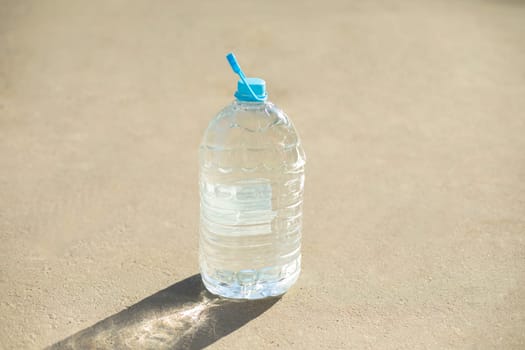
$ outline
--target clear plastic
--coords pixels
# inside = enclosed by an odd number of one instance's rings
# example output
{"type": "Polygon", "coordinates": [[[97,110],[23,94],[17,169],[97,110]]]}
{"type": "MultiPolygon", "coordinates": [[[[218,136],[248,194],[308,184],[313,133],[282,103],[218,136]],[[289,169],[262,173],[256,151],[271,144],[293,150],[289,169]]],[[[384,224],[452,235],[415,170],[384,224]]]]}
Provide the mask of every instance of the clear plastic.
{"type": "Polygon", "coordinates": [[[283,294],[293,285],[299,276],[301,265],[301,237],[305,155],[295,128],[286,114],[270,102],[247,102],[235,101],[220,112],[210,123],[204,135],[200,148],[200,233],[199,256],[201,274],[205,286],[211,293],[230,298],[245,299],[256,299],[283,294]]]}

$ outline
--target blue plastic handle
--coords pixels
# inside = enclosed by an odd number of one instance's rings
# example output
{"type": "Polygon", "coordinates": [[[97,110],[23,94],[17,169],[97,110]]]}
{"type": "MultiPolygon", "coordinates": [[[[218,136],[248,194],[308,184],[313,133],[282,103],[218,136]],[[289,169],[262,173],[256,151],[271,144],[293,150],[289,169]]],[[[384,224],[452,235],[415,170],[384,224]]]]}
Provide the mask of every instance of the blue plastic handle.
{"type": "Polygon", "coordinates": [[[231,52],[226,55],[226,57],[234,73],[236,73],[247,87],[250,92],[256,101],[265,101],[265,99],[258,96],[254,92],[251,87],[246,80],[246,77],[241,68],[233,52],[231,52]]]}

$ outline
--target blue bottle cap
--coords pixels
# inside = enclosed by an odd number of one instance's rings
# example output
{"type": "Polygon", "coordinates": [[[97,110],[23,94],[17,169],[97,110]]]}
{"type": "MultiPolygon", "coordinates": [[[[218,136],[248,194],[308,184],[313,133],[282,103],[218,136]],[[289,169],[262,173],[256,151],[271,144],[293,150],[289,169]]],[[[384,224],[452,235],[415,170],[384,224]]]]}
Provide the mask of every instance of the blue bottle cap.
{"type": "Polygon", "coordinates": [[[265,80],[258,78],[245,78],[245,80],[248,84],[248,85],[242,80],[238,80],[237,86],[237,90],[234,95],[239,101],[256,102],[261,101],[265,101],[267,98],[266,87],[265,80]],[[251,91],[248,87],[249,84],[251,91]]]}
{"type": "Polygon", "coordinates": [[[234,73],[238,74],[240,78],[237,85],[237,90],[234,95],[237,99],[241,101],[258,102],[262,102],[266,101],[267,95],[265,85],[265,81],[261,79],[257,78],[247,78],[244,74],[233,53],[229,53],[226,57],[234,73]]]}

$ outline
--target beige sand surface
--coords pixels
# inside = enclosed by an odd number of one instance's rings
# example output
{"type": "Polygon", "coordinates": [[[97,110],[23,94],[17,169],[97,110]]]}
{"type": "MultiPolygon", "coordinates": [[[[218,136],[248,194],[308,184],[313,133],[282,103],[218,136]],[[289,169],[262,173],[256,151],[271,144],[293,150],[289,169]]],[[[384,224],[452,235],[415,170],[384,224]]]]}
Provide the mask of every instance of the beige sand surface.
{"type": "Polygon", "coordinates": [[[211,345],[215,349],[297,348],[301,349],[525,349],[525,1],[210,1],[208,5],[194,1],[2,1],[0,12],[0,349],[43,348],[73,335],[55,348],[104,346],[116,348],[143,346],[152,348],[211,345]],[[196,276],[198,235],[197,149],[203,129],[216,112],[232,99],[235,80],[223,56],[234,49],[247,73],[266,78],[271,99],[287,111],[300,131],[308,157],[304,220],[303,273],[297,285],[280,300],[244,305],[225,302],[206,296],[196,276]]]}

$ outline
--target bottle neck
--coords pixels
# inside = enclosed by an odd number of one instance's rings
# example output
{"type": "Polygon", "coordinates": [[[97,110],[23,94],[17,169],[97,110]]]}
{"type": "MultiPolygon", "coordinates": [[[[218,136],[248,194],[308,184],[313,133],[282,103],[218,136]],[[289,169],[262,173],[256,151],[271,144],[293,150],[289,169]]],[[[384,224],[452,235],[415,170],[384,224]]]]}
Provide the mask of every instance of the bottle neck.
{"type": "Polygon", "coordinates": [[[267,102],[266,100],[264,101],[245,101],[237,99],[235,99],[234,102],[234,104],[238,106],[239,108],[248,109],[258,109],[265,106],[267,102]]]}

